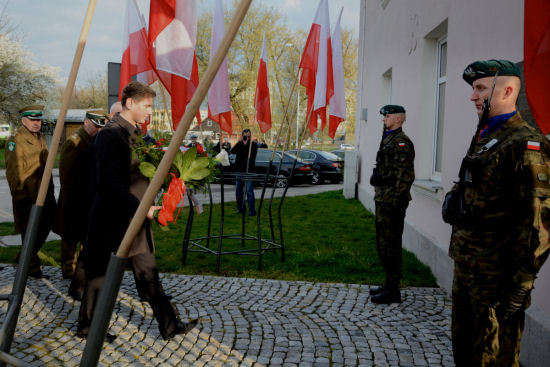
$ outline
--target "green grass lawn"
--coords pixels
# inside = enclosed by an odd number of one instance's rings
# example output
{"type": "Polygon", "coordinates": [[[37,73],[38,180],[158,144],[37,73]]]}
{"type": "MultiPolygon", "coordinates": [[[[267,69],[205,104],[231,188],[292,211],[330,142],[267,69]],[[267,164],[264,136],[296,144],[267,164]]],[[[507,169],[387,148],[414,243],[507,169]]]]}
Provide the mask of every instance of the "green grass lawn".
{"type": "MultiPolygon", "coordinates": [[[[384,274],[376,252],[374,218],[358,200],[345,200],[340,190],[320,194],[286,198],[283,207],[283,220],[285,244],[285,261],[281,262],[280,250],[266,252],[263,257],[263,271],[257,271],[258,258],[254,256],[223,255],[221,259],[221,275],[227,276],[348,283],[381,284],[384,280],[384,274]]],[[[188,209],[184,208],[176,224],[171,224],[168,231],[164,231],[155,224],[153,228],[155,240],[157,262],[160,271],[184,274],[216,275],[216,256],[212,254],[188,253],[186,266],[181,264],[182,254],[182,246],[188,209]]],[[[403,275],[402,286],[436,286],[435,278],[428,267],[424,265],[410,252],[403,251],[403,275]]],[[[235,203],[227,203],[226,208],[226,220],[224,226],[224,234],[238,234],[241,230],[241,217],[235,214],[235,203]]],[[[205,206],[204,213],[195,217],[191,238],[201,237],[206,234],[209,207],[205,206]]],[[[59,263],[59,241],[53,241],[45,245],[42,251],[48,263],[59,263]]],[[[219,234],[220,205],[213,205],[213,216],[212,234],[219,234]]],[[[17,250],[0,248],[0,262],[11,262],[17,250]]],[[[240,249],[242,242],[234,240],[224,240],[223,250],[240,249]]],[[[247,217],[246,233],[256,235],[256,218],[247,217]]],[[[270,237],[267,214],[265,211],[262,215],[262,236],[270,237]]],[[[246,248],[257,248],[257,241],[247,241],[246,248]]],[[[217,248],[217,240],[211,243],[210,248],[217,248]]],[[[279,241],[277,233],[275,241],[279,241]]]]}

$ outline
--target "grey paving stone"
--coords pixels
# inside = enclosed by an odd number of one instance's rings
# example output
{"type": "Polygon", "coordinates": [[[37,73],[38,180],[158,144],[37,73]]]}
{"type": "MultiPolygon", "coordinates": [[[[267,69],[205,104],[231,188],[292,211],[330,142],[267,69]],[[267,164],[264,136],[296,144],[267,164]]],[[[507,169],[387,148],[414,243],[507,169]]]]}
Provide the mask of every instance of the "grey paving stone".
{"type": "MultiPolygon", "coordinates": [[[[450,300],[442,290],[433,288],[408,288],[402,291],[404,300],[402,304],[374,305],[369,302],[369,286],[218,277],[165,274],[161,275],[164,288],[184,320],[194,317],[201,317],[198,328],[184,336],[177,336],[168,342],[161,339],[150,305],[139,301],[131,273],[125,273],[109,331],[118,335],[115,343],[105,344],[100,359],[100,365],[111,366],[139,365],[144,366],[176,365],[181,366],[444,366],[454,366],[451,349],[450,332],[450,300]]],[[[59,269],[45,266],[44,272],[51,276],[49,280],[29,280],[12,352],[19,358],[36,365],[53,366],[78,366],[85,344],[75,333],[80,303],[65,296],[68,282],[62,279],[59,269]]],[[[0,274],[0,293],[9,292],[15,269],[8,265],[0,274]]],[[[4,316],[7,307],[0,303],[0,317],[4,316]]]]}

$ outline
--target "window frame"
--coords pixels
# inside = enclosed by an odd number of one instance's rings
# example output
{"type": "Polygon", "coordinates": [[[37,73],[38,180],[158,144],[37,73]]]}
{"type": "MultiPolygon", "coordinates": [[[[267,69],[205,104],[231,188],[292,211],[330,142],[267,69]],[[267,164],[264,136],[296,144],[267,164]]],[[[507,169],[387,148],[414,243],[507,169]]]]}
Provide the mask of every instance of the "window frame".
{"type": "MultiPolygon", "coordinates": [[[[447,35],[444,35],[437,40],[437,59],[436,63],[437,65],[436,69],[435,88],[434,123],[433,128],[432,172],[431,179],[440,182],[441,180],[441,171],[437,171],[437,170],[438,136],[440,101],[440,89],[443,84],[446,86],[447,81],[446,76],[446,64],[445,67],[445,75],[441,77],[442,55],[442,48],[444,44],[446,46],[445,63],[448,59],[448,48],[447,35]]],[[[443,116],[443,122],[445,117],[443,116]]]]}

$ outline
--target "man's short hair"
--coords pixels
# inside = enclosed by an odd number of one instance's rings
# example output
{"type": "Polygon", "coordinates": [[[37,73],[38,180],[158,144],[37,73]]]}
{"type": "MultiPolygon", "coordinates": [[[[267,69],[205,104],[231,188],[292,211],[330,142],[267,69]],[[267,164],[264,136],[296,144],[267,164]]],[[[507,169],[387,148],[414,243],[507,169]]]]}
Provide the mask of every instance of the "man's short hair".
{"type": "Polygon", "coordinates": [[[245,133],[251,132],[252,131],[248,128],[247,128],[242,131],[243,135],[245,133]]]}
{"type": "Polygon", "coordinates": [[[124,88],[122,92],[121,103],[123,107],[126,107],[126,102],[128,98],[132,98],[134,101],[138,102],[146,97],[156,97],[156,92],[151,88],[145,84],[137,81],[132,81],[124,88]]]}

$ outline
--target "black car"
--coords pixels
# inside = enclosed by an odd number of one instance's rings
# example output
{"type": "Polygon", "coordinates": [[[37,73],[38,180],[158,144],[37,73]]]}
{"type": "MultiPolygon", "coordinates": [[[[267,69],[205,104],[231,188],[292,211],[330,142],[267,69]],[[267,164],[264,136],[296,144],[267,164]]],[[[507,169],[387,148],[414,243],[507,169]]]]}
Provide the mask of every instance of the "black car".
{"type": "MultiPolygon", "coordinates": [[[[281,176],[274,181],[274,185],[279,188],[284,187],[294,164],[295,156],[287,152],[283,153],[279,151],[276,151],[271,168],[270,172],[273,176],[276,174],[280,164],[282,155],[283,158],[279,176],[281,176]]],[[[297,184],[308,183],[311,181],[312,173],[312,166],[301,159],[298,158],[295,167],[290,184],[297,184]]],[[[255,173],[265,175],[266,171],[267,171],[273,150],[265,149],[258,149],[255,164],[255,173]]],[[[229,154],[230,167],[223,167],[224,181],[232,183],[235,181],[235,154],[229,154]]],[[[262,178],[258,178],[258,185],[262,182],[262,178]]]]}
{"type": "MultiPolygon", "coordinates": [[[[337,156],[331,153],[323,151],[305,149],[300,151],[299,156],[303,161],[312,165],[313,169],[310,183],[315,184],[320,184],[328,180],[332,183],[339,183],[343,178],[343,165],[344,161],[337,156]]],[[[290,150],[289,153],[296,154],[296,150],[290,150]]]]}

